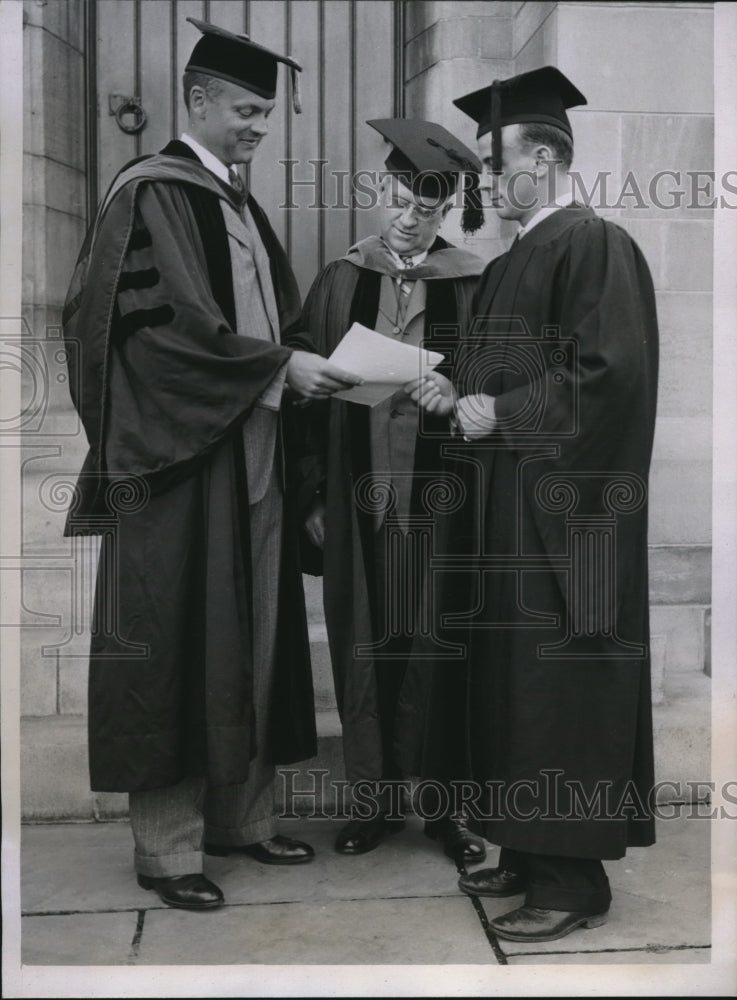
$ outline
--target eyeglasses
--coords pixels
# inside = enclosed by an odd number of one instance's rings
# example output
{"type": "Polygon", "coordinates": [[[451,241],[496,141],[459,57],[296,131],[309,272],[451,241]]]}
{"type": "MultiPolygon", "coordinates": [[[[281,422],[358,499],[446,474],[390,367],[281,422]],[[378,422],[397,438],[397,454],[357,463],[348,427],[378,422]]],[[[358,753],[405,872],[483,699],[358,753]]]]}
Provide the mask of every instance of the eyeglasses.
{"type": "Polygon", "coordinates": [[[387,198],[386,204],[388,209],[399,211],[403,214],[408,210],[419,220],[424,222],[428,222],[434,219],[442,212],[444,206],[442,203],[437,207],[432,209],[419,206],[414,202],[409,201],[396,195],[390,194],[387,198]]]}

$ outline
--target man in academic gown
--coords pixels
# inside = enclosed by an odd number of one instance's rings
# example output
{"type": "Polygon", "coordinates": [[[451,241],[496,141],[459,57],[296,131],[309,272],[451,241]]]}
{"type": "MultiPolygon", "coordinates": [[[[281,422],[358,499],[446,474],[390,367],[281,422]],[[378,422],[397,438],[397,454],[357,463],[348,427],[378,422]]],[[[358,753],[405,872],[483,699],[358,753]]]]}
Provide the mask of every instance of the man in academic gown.
{"type": "Polygon", "coordinates": [[[243,852],[267,864],[295,864],[313,858],[311,846],[276,834],[274,819],[274,768],[315,754],[315,727],[308,640],[282,413],[287,409],[286,392],[316,399],[352,382],[314,353],[300,326],[300,300],[290,266],[261,208],[245,192],[233,165],[250,162],[267,130],[266,120],[274,104],[278,62],[300,69],[293,61],[203,22],[194,22],[203,33],[184,72],[184,92],[189,115],[188,131],[159,154],[133,162],[116,177],[83,247],[64,311],[65,337],[80,348],[80,373],[72,372],[71,391],[91,445],[68,521],[67,533],[102,533],[89,676],[89,753],[92,790],[128,792],[138,883],[172,906],[200,910],[222,905],[222,891],[203,875],[203,853],[243,852]]]}
{"type": "MultiPolygon", "coordinates": [[[[374,407],[340,399],[310,406],[316,442],[313,464],[306,479],[313,496],[313,509],[308,520],[310,536],[324,556],[324,607],[338,703],[342,722],[346,774],[350,782],[372,782],[373,810],[352,818],[337,836],[336,851],[355,855],[375,848],[384,836],[401,828],[401,818],[391,815],[390,783],[404,777],[396,759],[395,713],[414,634],[418,630],[416,594],[425,570],[412,559],[419,553],[418,517],[426,522],[428,489],[437,481],[441,442],[449,430],[447,418],[430,418],[420,425],[417,407],[402,388],[374,407]]],[[[457,340],[458,326],[468,316],[472,291],[484,264],[473,254],[453,246],[437,235],[461,177],[466,190],[464,224],[469,231],[474,225],[472,189],[481,166],[474,154],[441,126],[420,120],[386,119],[367,122],[392,144],[380,185],[382,233],[360,241],[318,275],[305,304],[305,324],[322,354],[329,356],[355,321],[401,343],[432,348],[448,358],[457,340]]],[[[468,830],[464,819],[428,793],[422,809],[436,820],[425,824],[428,835],[440,840],[447,854],[482,861],[484,842],[468,830]]],[[[459,752],[466,744],[460,717],[451,724],[459,752]]],[[[475,228],[481,223],[476,209],[475,228]]]]}
{"type": "Polygon", "coordinates": [[[554,67],[546,67],[479,90],[454,102],[478,123],[479,152],[486,168],[482,182],[498,215],[521,226],[511,250],[491,262],[481,278],[453,376],[453,385],[435,375],[413,394],[429,413],[451,413],[459,435],[453,450],[459,466],[466,465],[470,503],[449,519],[444,554],[466,553],[466,565],[440,575],[439,613],[452,612],[444,636],[466,642],[469,674],[468,700],[473,777],[486,788],[478,809],[487,839],[502,846],[498,866],[463,876],[459,884],[466,893],[494,897],[525,893],[524,905],[490,922],[497,937],[528,942],[555,940],[577,928],[603,924],[612,896],[601,859],[623,858],[627,847],[653,844],[654,826],[649,797],[654,778],[648,643],[647,484],[656,409],[658,333],[652,280],[641,251],[622,228],[573,203],[568,173],[574,144],[566,108],[586,103],[582,94],[554,67]]]}

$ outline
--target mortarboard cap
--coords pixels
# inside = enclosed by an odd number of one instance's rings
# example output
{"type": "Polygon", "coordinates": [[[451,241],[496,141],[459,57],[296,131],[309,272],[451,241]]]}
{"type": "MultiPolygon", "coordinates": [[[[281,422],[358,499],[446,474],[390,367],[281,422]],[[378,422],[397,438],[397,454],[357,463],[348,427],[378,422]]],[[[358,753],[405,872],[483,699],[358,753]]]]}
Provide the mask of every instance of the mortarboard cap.
{"type": "Polygon", "coordinates": [[[417,196],[440,201],[448,199],[455,191],[463,174],[470,176],[464,184],[464,215],[462,226],[465,232],[473,232],[483,224],[483,214],[478,196],[478,176],[483,166],[475,153],[442,126],[436,123],[417,119],[390,118],[368,120],[367,124],[380,133],[394,147],[385,161],[386,170],[400,177],[417,196]]]}
{"type": "Polygon", "coordinates": [[[274,99],[276,92],[278,63],[282,62],[291,69],[293,105],[296,113],[300,113],[301,109],[298,75],[302,68],[298,62],[289,56],[278,54],[254,42],[245,34],[239,35],[189,16],[187,20],[202,32],[204,36],[196,43],[184,71],[201,72],[227,81],[247,89],[266,99],[274,99]]]}
{"type": "Polygon", "coordinates": [[[587,103],[585,96],[555,67],[547,66],[504,80],[496,80],[490,85],[456,99],[453,103],[462,111],[478,123],[477,139],[491,130],[492,140],[493,170],[501,171],[501,128],[506,125],[521,123],[542,123],[556,126],[572,137],[572,132],[566,109],[587,103]]]}

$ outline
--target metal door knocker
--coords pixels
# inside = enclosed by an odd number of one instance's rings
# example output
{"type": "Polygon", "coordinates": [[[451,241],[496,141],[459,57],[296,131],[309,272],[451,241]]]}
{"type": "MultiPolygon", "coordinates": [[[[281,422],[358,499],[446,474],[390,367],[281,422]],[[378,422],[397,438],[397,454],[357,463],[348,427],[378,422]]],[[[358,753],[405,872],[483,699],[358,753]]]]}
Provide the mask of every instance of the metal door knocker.
{"type": "Polygon", "coordinates": [[[147,116],[141,105],[141,97],[131,96],[115,93],[109,95],[109,114],[115,116],[117,123],[121,130],[128,134],[137,134],[145,127],[147,116]],[[130,122],[124,121],[124,117],[134,115],[134,121],[130,122]]]}

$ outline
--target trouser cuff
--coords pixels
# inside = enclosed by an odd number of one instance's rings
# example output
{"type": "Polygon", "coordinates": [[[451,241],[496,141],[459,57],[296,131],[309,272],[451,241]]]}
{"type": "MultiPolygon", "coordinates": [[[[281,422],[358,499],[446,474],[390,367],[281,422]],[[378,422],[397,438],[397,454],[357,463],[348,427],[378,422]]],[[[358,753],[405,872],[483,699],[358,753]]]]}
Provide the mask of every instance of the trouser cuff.
{"type": "Polygon", "coordinates": [[[558,886],[528,882],[525,901],[526,905],[547,909],[577,912],[593,915],[607,911],[611,902],[611,892],[607,889],[594,890],[565,888],[558,886]]]}
{"type": "Polygon", "coordinates": [[[273,837],[276,832],[276,817],[271,815],[262,819],[254,820],[243,826],[235,828],[227,828],[206,824],[205,831],[205,839],[207,843],[219,846],[246,846],[264,841],[273,837]]]}
{"type": "Polygon", "coordinates": [[[203,873],[203,858],[201,852],[188,851],[158,856],[146,856],[134,851],[134,865],[136,873],[155,878],[172,877],[182,875],[203,873]]]}

